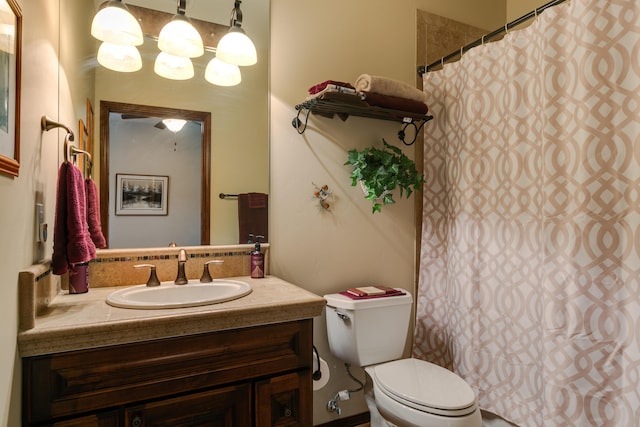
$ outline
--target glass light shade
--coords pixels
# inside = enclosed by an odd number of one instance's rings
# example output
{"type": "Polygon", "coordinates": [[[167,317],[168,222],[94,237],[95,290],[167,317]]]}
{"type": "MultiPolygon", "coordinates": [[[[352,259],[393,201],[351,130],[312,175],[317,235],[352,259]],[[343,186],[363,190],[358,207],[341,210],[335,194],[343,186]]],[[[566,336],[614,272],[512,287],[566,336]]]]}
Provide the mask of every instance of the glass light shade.
{"type": "Polygon", "coordinates": [[[205,71],[205,79],[210,83],[221,86],[235,86],[241,82],[241,73],[239,67],[235,65],[226,63],[214,57],[208,64],[205,71]]]}
{"type": "Polygon", "coordinates": [[[174,119],[168,118],[170,119],[163,119],[162,121],[169,130],[175,133],[179,132],[183,128],[186,123],[186,120],[180,119],[174,119]]]}
{"type": "Polygon", "coordinates": [[[113,44],[106,42],[102,42],[98,50],[97,57],[98,63],[105,67],[114,71],[123,72],[134,72],[140,70],[142,67],[142,63],[141,56],[138,50],[135,46],[129,46],[113,44]]]}
{"type": "Polygon", "coordinates": [[[11,54],[15,54],[15,24],[10,24],[0,23],[0,50],[7,53],[11,54]]]}
{"type": "Polygon", "coordinates": [[[143,36],[141,28],[135,17],[131,14],[123,3],[119,1],[110,1],[106,6],[98,11],[92,20],[91,31],[92,36],[102,41],[114,44],[133,46],[140,46],[143,42],[143,36]]]}
{"type": "Polygon", "coordinates": [[[160,52],[156,58],[154,66],[154,72],[160,76],[168,79],[177,80],[186,80],[192,78],[194,75],[194,70],[192,62],[189,58],[171,55],[165,52],[160,52]]]}
{"type": "Polygon", "coordinates": [[[255,46],[251,40],[240,27],[232,27],[229,31],[218,43],[216,51],[216,57],[227,63],[240,66],[245,66],[254,65],[257,61],[257,56],[255,46]]]}
{"type": "Polygon", "coordinates": [[[204,53],[204,48],[202,38],[198,32],[189,21],[187,17],[182,15],[177,15],[161,29],[158,40],[158,48],[162,51],[175,56],[180,56],[190,58],[202,56],[204,53]]]}

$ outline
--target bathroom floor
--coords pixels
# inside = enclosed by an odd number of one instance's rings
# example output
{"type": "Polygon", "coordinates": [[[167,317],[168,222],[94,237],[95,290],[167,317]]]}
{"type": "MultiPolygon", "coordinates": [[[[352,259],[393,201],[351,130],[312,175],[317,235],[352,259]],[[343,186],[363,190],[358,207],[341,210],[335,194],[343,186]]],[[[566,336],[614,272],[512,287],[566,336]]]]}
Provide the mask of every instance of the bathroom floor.
{"type": "MultiPolygon", "coordinates": [[[[498,416],[486,411],[482,411],[482,421],[483,419],[482,427],[519,427],[507,421],[498,416]]],[[[353,427],[370,427],[370,422],[365,424],[361,424],[353,427]]]]}

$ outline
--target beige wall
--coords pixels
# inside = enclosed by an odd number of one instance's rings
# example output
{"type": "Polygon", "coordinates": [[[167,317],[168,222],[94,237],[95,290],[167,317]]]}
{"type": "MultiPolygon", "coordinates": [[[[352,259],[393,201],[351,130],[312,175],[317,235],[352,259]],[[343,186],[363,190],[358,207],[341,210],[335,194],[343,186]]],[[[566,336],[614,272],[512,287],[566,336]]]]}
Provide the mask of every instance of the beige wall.
{"type": "Polygon", "coordinates": [[[516,19],[549,2],[551,0],[506,0],[507,6],[507,21],[512,21],[516,19]]]}
{"type": "MultiPolygon", "coordinates": [[[[371,215],[370,206],[356,189],[349,186],[348,169],[343,166],[347,150],[379,142],[381,136],[396,144],[397,124],[352,117],[345,123],[338,120],[311,119],[310,127],[302,137],[291,126],[295,104],[301,101],[310,85],[329,78],[353,81],[360,73],[367,72],[384,75],[408,82],[415,81],[415,24],[417,7],[481,28],[495,28],[505,22],[505,0],[499,0],[447,2],[436,0],[366,0],[314,2],[310,0],[272,0],[271,83],[271,139],[272,246],[273,272],[319,294],[337,291],[350,284],[373,283],[388,284],[412,290],[414,283],[414,198],[383,208],[382,214],[371,215]],[[312,199],[313,183],[330,185],[336,196],[331,212],[321,212],[312,199]]],[[[57,170],[60,163],[62,136],[56,131],[40,132],[40,118],[44,113],[63,122],[76,124],[83,112],[75,109],[73,100],[84,98],[83,85],[70,74],[58,72],[58,0],[21,0],[25,17],[21,126],[21,175],[14,179],[0,175],[0,232],[3,248],[0,264],[0,322],[0,425],[20,426],[21,367],[16,347],[17,319],[17,280],[19,271],[40,259],[51,255],[52,239],[42,248],[34,244],[34,206],[37,197],[46,204],[46,222],[53,227],[57,170]]],[[[316,344],[334,368],[331,384],[315,395],[315,418],[318,423],[334,419],[323,409],[326,402],[339,389],[354,386],[343,378],[343,369],[328,355],[323,318],[316,325],[316,344]]],[[[342,405],[345,416],[365,410],[359,394],[342,405]]],[[[414,147],[403,149],[413,157],[414,147]]]]}
{"type": "Polygon", "coordinates": [[[23,47],[21,127],[20,176],[16,179],[0,176],[0,235],[2,239],[2,255],[0,259],[0,357],[0,425],[20,426],[21,367],[16,346],[17,320],[17,290],[18,272],[35,261],[40,253],[51,256],[51,239],[42,251],[35,246],[34,216],[36,193],[40,194],[47,207],[46,215],[48,224],[53,224],[53,210],[58,164],[58,141],[57,130],[42,134],[40,130],[40,116],[46,114],[58,119],[58,47],[57,42],[58,26],[58,1],[48,1],[22,0],[24,18],[23,47]]]}
{"type": "MultiPolygon", "coordinates": [[[[329,79],[352,82],[362,73],[377,74],[412,83],[416,76],[416,12],[418,8],[478,27],[493,29],[504,23],[506,6],[504,0],[480,3],[474,0],[452,2],[405,0],[391,2],[384,0],[329,0],[322,2],[307,0],[273,0],[271,34],[271,197],[272,273],[320,295],[338,291],[352,285],[375,284],[394,286],[413,291],[414,283],[415,232],[414,199],[403,199],[394,205],[384,206],[381,214],[372,215],[370,203],[365,200],[360,190],[350,186],[349,169],[344,164],[348,150],[380,143],[380,138],[402,147],[396,136],[399,124],[354,117],[345,121],[311,117],[307,131],[299,136],[291,124],[296,104],[304,100],[307,88],[316,83],[329,79]],[[319,185],[327,184],[335,196],[331,211],[324,213],[314,201],[312,183],[319,185]]],[[[323,316],[315,321],[315,344],[332,369],[331,381],[326,387],[314,393],[314,420],[316,424],[337,418],[325,410],[326,403],[340,390],[357,386],[346,375],[343,365],[329,354],[323,316]]],[[[354,393],[352,400],[341,403],[343,416],[364,412],[366,408],[361,393],[354,393]]],[[[414,156],[415,146],[402,148],[410,156],[414,156]]],[[[357,376],[363,379],[363,372],[355,370],[357,376]]]]}

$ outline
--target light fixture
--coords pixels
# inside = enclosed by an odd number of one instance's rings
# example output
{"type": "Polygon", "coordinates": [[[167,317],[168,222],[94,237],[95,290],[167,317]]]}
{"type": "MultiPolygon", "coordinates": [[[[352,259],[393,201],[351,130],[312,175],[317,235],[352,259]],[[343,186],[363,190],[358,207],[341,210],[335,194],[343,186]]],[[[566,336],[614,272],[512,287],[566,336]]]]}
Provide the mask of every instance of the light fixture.
{"type": "Polygon", "coordinates": [[[175,56],[179,56],[191,58],[201,56],[205,53],[202,39],[199,33],[193,26],[185,14],[186,8],[186,0],[179,0],[178,4],[177,13],[170,22],[161,29],[158,40],[158,48],[162,51],[175,56]]]}
{"type": "Polygon", "coordinates": [[[182,119],[177,119],[169,118],[167,119],[163,119],[162,122],[169,130],[175,133],[179,132],[183,128],[186,123],[186,120],[182,119]]]}
{"type": "Polygon", "coordinates": [[[177,80],[186,80],[192,78],[194,75],[194,68],[190,58],[182,57],[171,55],[165,52],[160,52],[156,58],[154,66],[154,72],[160,76],[168,79],[177,80]]]}
{"type": "Polygon", "coordinates": [[[208,64],[205,71],[205,79],[210,83],[221,86],[235,86],[241,82],[241,74],[238,66],[221,61],[217,58],[213,58],[208,64]]]}
{"type": "Polygon", "coordinates": [[[112,0],[103,4],[103,6],[96,14],[93,19],[91,27],[91,35],[101,41],[120,45],[137,46],[143,44],[143,36],[141,28],[138,22],[128,10],[125,4],[119,0],[112,0]]]}
{"type": "Polygon", "coordinates": [[[97,57],[97,61],[103,66],[114,71],[123,72],[134,72],[140,70],[142,67],[142,63],[141,56],[138,50],[135,46],[131,46],[119,45],[106,42],[102,42],[98,50],[97,57]]]}
{"type": "Polygon", "coordinates": [[[11,55],[15,53],[15,24],[10,24],[0,23],[0,50],[7,53],[11,55]]]}
{"type": "Polygon", "coordinates": [[[216,51],[216,57],[220,60],[234,65],[243,66],[254,65],[257,61],[257,56],[254,44],[241,27],[242,23],[242,13],[240,9],[241,0],[235,0],[234,7],[231,15],[230,30],[218,43],[216,51]]]}

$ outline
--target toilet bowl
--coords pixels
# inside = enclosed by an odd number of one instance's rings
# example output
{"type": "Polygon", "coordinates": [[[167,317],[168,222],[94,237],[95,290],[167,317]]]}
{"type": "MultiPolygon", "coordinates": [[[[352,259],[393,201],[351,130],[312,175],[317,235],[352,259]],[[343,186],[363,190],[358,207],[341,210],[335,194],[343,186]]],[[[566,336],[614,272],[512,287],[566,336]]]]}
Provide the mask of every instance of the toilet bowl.
{"type": "Polygon", "coordinates": [[[377,365],[365,367],[366,372],[372,381],[376,408],[385,419],[401,427],[481,427],[481,415],[473,391],[466,382],[452,372],[437,365],[417,359],[401,359],[377,365]]]}
{"type": "Polygon", "coordinates": [[[331,352],[346,363],[364,368],[373,389],[373,399],[367,399],[369,404],[373,403],[371,423],[372,427],[395,425],[399,427],[481,427],[482,423],[480,411],[473,391],[467,383],[453,372],[432,363],[412,358],[402,359],[411,310],[412,298],[408,293],[387,297],[356,299],[346,293],[324,295],[327,302],[326,311],[327,331],[331,352]],[[379,413],[388,423],[378,422],[374,413],[379,413]]]}

